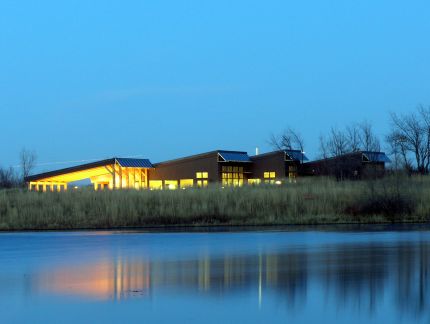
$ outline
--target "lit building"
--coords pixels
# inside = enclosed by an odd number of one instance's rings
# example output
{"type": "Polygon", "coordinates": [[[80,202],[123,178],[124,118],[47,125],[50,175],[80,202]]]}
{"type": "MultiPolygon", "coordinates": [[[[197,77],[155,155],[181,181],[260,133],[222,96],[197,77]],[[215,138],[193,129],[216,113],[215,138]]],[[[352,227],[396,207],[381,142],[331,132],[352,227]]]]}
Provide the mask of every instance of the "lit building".
{"type": "Polygon", "coordinates": [[[217,150],[210,152],[191,156],[160,163],[154,164],[154,168],[150,172],[149,186],[153,189],[163,188],[170,189],[193,187],[205,187],[212,183],[219,183],[225,186],[241,186],[246,183],[252,172],[252,161],[246,152],[234,151],[217,150]]]}
{"type": "Polygon", "coordinates": [[[268,184],[280,184],[285,181],[294,182],[300,172],[300,166],[309,159],[299,150],[281,150],[258,155],[251,157],[251,160],[253,164],[253,176],[258,184],[259,181],[268,184]]]}
{"type": "Polygon", "coordinates": [[[53,171],[30,176],[25,179],[28,185],[29,190],[42,191],[66,191],[69,183],[87,179],[89,179],[93,185],[95,190],[104,189],[141,189],[148,188],[149,175],[149,170],[153,169],[153,166],[149,160],[145,159],[113,158],[53,171]]]}
{"type": "Polygon", "coordinates": [[[323,175],[340,176],[344,178],[360,178],[377,174],[382,175],[385,169],[385,163],[390,162],[389,158],[382,152],[356,152],[333,158],[309,162],[304,153],[298,150],[280,150],[250,157],[247,152],[239,151],[216,150],[207,153],[199,154],[159,163],[153,164],[147,159],[113,158],[30,176],[26,178],[29,190],[42,191],[65,191],[71,183],[82,180],[89,179],[95,190],[110,189],[149,189],[153,190],[162,189],[185,189],[190,187],[203,188],[211,184],[218,184],[222,187],[265,184],[273,184],[294,183],[299,175],[323,175]]]}

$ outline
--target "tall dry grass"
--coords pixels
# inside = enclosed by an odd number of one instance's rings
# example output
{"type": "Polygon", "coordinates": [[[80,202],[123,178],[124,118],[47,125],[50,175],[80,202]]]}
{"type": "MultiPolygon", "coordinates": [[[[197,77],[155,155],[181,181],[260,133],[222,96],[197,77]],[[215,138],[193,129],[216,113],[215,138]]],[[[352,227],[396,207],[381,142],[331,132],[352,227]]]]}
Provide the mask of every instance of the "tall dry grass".
{"type": "Polygon", "coordinates": [[[191,189],[174,191],[94,191],[85,189],[60,193],[41,193],[18,190],[0,190],[0,230],[72,229],[96,229],[174,225],[263,225],[296,224],[351,223],[368,223],[414,221],[421,222],[430,220],[430,178],[394,176],[385,179],[370,181],[348,181],[340,182],[327,178],[303,178],[298,183],[279,186],[260,186],[256,187],[191,189]]]}

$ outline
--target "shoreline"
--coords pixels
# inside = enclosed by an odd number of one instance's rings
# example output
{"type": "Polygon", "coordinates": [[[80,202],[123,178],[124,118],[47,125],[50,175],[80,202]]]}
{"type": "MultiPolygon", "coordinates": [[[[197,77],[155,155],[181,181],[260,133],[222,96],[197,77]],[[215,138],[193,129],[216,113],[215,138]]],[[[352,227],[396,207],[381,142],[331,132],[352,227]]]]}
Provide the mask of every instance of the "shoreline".
{"type": "Polygon", "coordinates": [[[285,232],[289,230],[295,231],[315,229],[323,229],[329,227],[349,228],[370,227],[420,227],[428,226],[430,230],[430,221],[419,222],[411,220],[411,221],[370,223],[330,223],[308,224],[271,224],[251,225],[229,224],[219,224],[215,225],[207,224],[185,225],[165,225],[153,226],[131,227],[96,228],[81,228],[63,229],[59,228],[45,229],[26,229],[6,230],[0,229],[0,234],[15,233],[32,233],[69,232],[132,232],[163,233],[208,233],[212,232],[216,233],[221,232],[253,232],[266,231],[285,232]]]}

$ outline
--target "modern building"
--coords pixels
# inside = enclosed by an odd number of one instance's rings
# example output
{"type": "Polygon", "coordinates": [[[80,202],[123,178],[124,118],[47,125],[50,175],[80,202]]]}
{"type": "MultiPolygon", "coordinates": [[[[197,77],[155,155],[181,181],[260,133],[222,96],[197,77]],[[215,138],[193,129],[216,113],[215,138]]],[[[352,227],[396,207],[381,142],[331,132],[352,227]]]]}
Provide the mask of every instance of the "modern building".
{"type": "Polygon", "coordinates": [[[87,179],[89,179],[93,185],[95,190],[102,189],[121,189],[126,188],[141,189],[148,188],[149,175],[149,170],[153,169],[151,162],[147,159],[116,158],[112,158],[95,162],[39,174],[30,176],[25,179],[28,185],[29,190],[44,191],[62,191],[67,190],[69,183],[87,179]]]}
{"type": "Polygon", "coordinates": [[[236,151],[216,150],[210,152],[181,158],[169,161],[154,164],[154,168],[150,172],[149,186],[153,189],[167,188],[171,189],[191,187],[205,187],[212,183],[220,183],[226,186],[230,185],[239,186],[246,184],[252,173],[252,163],[250,158],[246,152],[236,151]]]}
{"type": "Polygon", "coordinates": [[[356,152],[333,158],[309,162],[304,153],[298,150],[280,150],[250,157],[247,152],[239,151],[216,150],[210,152],[194,155],[159,163],[153,164],[147,159],[113,158],[44,173],[33,175],[26,178],[29,190],[44,191],[65,191],[71,183],[82,180],[89,179],[95,190],[106,189],[173,189],[193,187],[203,188],[211,184],[219,184],[223,186],[232,186],[253,185],[262,183],[269,184],[278,184],[294,182],[299,175],[322,175],[335,176],[341,179],[351,178],[358,179],[371,176],[380,176],[384,174],[385,163],[390,162],[389,158],[382,152],[356,152]]]}
{"type": "Polygon", "coordinates": [[[305,175],[328,176],[333,176],[339,179],[352,179],[375,178],[383,176],[385,173],[385,164],[392,162],[384,152],[357,151],[357,152],[348,153],[338,156],[305,163],[303,167],[303,172],[305,175]]]}
{"type": "Polygon", "coordinates": [[[252,176],[255,180],[254,183],[259,183],[260,181],[264,181],[264,183],[274,183],[288,179],[289,182],[294,182],[298,175],[302,164],[309,159],[299,150],[280,150],[259,155],[251,156],[252,166],[252,176]]]}

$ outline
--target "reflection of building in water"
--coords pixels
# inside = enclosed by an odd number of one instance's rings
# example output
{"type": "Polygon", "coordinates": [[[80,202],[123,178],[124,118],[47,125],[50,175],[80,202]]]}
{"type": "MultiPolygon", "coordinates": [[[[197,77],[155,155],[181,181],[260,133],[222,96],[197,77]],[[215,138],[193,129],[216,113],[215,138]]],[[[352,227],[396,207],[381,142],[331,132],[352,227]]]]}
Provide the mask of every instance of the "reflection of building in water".
{"type": "Polygon", "coordinates": [[[71,267],[59,268],[37,277],[33,282],[33,288],[35,287],[42,292],[47,291],[55,294],[74,295],[90,298],[101,299],[121,299],[136,292],[145,293],[148,291],[150,277],[149,264],[138,262],[130,262],[115,259],[113,262],[107,260],[100,263],[71,267]]]}
{"type": "Polygon", "coordinates": [[[213,295],[232,294],[245,291],[255,295],[256,304],[264,305],[264,299],[267,294],[275,295],[290,307],[300,307],[306,304],[308,290],[312,291],[311,283],[317,284],[327,298],[331,298],[343,308],[348,306],[364,308],[370,312],[375,311],[384,296],[388,293],[396,294],[388,300],[396,300],[400,309],[415,312],[425,312],[429,307],[430,280],[428,275],[430,267],[430,244],[404,244],[392,246],[364,244],[360,245],[329,246],[315,251],[298,250],[275,253],[263,253],[255,255],[238,255],[213,256],[206,254],[194,259],[184,260],[174,260],[148,261],[144,259],[113,258],[97,263],[68,268],[58,268],[32,279],[31,289],[47,293],[74,295],[81,297],[105,299],[121,299],[148,295],[162,289],[183,293],[213,295]]]}

